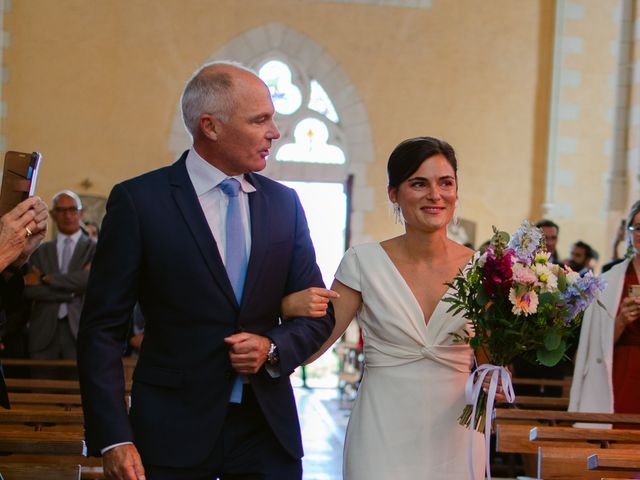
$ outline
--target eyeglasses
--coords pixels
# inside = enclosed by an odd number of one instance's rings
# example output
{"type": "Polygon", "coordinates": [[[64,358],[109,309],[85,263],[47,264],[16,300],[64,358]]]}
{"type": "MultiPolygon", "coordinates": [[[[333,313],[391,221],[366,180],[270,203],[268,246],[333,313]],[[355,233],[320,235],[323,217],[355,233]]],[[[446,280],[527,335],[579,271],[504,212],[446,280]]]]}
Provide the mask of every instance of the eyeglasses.
{"type": "Polygon", "coordinates": [[[637,225],[630,225],[627,229],[631,234],[640,235],[640,224],[635,224],[637,225]]]}
{"type": "Polygon", "coordinates": [[[72,213],[73,214],[77,213],[79,211],[78,207],[74,206],[69,206],[71,207],[57,207],[53,208],[53,211],[58,214],[72,213]]]}

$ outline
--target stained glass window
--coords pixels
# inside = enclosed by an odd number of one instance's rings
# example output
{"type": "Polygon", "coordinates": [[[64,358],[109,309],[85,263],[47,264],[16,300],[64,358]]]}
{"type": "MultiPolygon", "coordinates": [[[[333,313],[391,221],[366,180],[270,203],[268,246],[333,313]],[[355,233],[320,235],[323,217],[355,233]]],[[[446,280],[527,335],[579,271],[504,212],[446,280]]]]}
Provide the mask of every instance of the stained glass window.
{"type": "Polygon", "coordinates": [[[284,115],[288,115],[298,110],[302,103],[302,99],[300,89],[292,83],[292,73],[289,67],[284,63],[275,59],[264,64],[259,71],[259,75],[270,89],[272,99],[276,112],[284,115]]]}
{"type": "Polygon", "coordinates": [[[321,85],[315,80],[311,80],[310,85],[310,97],[308,106],[310,109],[322,114],[334,123],[338,123],[339,118],[331,100],[321,85]]]}
{"type": "Polygon", "coordinates": [[[276,113],[276,121],[283,136],[276,145],[281,145],[275,155],[275,159],[282,162],[313,163],[340,165],[345,165],[346,159],[341,145],[337,144],[335,136],[341,131],[341,127],[338,114],[329,96],[319,82],[311,79],[302,71],[294,71],[288,64],[280,60],[269,59],[258,69],[259,75],[269,88],[276,113]]]}
{"type": "Polygon", "coordinates": [[[296,125],[294,132],[294,143],[288,143],[279,148],[276,154],[276,160],[294,162],[322,163],[331,164],[345,164],[345,156],[343,152],[339,147],[328,144],[329,132],[327,126],[319,120],[314,118],[306,118],[296,125]]]}

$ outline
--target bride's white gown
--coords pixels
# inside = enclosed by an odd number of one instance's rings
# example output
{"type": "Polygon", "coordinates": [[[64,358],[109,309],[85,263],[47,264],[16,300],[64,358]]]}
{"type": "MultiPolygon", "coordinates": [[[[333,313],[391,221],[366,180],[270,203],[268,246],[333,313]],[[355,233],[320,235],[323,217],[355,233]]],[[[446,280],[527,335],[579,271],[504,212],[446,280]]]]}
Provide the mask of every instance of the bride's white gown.
{"type": "MultiPolygon", "coordinates": [[[[472,350],[466,344],[454,344],[450,332],[461,332],[467,324],[464,318],[446,312],[450,304],[440,301],[426,325],[421,308],[406,282],[379,243],[371,243],[349,248],[335,276],[340,282],[362,293],[363,303],[356,318],[363,332],[365,361],[364,374],[348,424],[344,453],[344,480],[464,480],[470,478],[468,461],[469,431],[456,421],[465,406],[464,388],[473,360],[472,350]]],[[[484,436],[473,432],[474,471],[477,479],[484,479],[484,436]]]]}

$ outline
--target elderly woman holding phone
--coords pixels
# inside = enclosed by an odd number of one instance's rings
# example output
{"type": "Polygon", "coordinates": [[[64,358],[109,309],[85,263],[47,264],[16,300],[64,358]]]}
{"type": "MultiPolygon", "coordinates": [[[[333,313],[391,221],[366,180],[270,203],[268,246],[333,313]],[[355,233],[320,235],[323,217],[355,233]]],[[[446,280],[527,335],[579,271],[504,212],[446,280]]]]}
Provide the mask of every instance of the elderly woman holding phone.
{"type": "Polygon", "coordinates": [[[600,294],[599,302],[593,302],[585,312],[575,363],[569,410],[578,411],[617,413],[640,413],[640,200],[631,206],[627,221],[627,240],[632,248],[633,256],[614,266],[601,277],[607,280],[607,288],[600,294]]]}
{"type": "MultiPolygon", "coordinates": [[[[46,234],[48,213],[46,204],[38,197],[29,197],[0,218],[0,327],[4,318],[4,314],[19,304],[19,300],[22,298],[23,278],[22,266],[27,262],[31,254],[40,244],[46,234]]],[[[0,405],[9,409],[8,396],[0,364],[0,405]]]]}

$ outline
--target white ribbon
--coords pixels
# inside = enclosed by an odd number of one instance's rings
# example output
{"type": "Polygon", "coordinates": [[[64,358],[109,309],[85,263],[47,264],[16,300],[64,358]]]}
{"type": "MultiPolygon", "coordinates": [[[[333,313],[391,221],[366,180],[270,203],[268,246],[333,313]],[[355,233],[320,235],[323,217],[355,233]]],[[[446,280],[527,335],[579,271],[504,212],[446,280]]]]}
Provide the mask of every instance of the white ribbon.
{"type": "Polygon", "coordinates": [[[483,364],[478,366],[475,372],[470,375],[466,382],[465,389],[466,405],[472,405],[472,411],[470,419],[469,436],[468,458],[470,470],[470,479],[475,480],[472,449],[473,449],[473,434],[475,427],[476,408],[485,377],[489,374],[491,374],[489,390],[487,394],[485,417],[485,447],[486,469],[487,480],[491,480],[490,465],[490,445],[491,425],[493,417],[493,408],[498,385],[498,380],[500,379],[503,392],[508,403],[514,403],[515,396],[511,379],[511,375],[505,367],[488,364],[483,364]]]}

